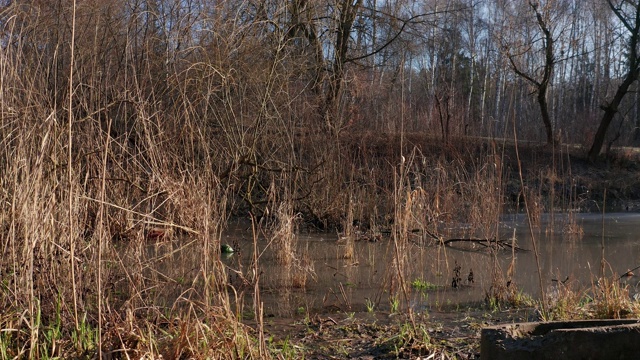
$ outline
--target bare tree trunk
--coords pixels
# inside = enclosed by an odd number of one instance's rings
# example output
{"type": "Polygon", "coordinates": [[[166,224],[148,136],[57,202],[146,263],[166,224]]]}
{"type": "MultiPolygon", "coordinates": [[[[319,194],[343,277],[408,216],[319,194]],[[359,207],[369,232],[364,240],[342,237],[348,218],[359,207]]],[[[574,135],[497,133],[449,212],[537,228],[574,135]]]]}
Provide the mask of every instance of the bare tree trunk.
{"type": "Polygon", "coordinates": [[[637,146],[640,145],[640,93],[636,91],[635,95],[636,99],[635,100],[635,123],[633,137],[633,145],[637,146]]]}
{"type": "Polygon", "coordinates": [[[606,105],[602,106],[604,113],[588,154],[589,161],[595,161],[600,153],[610,124],[618,111],[618,107],[632,84],[638,79],[639,73],[637,68],[628,73],[623,82],[619,87],[612,101],[606,105]]]}
{"type": "Polygon", "coordinates": [[[613,99],[607,104],[602,106],[604,113],[590,149],[588,153],[588,160],[595,161],[600,153],[609,127],[617,112],[620,104],[632,84],[637,80],[640,75],[640,60],[637,47],[640,36],[640,4],[636,1],[621,1],[617,6],[611,0],[608,0],[609,6],[630,34],[627,52],[627,61],[628,71],[623,81],[619,86],[613,99]],[[630,13],[628,7],[631,7],[634,12],[630,13]]]}
{"type": "Polygon", "coordinates": [[[535,86],[537,94],[537,101],[539,105],[542,120],[545,130],[547,144],[553,144],[555,140],[553,134],[553,129],[548,108],[547,94],[550,81],[551,81],[555,63],[554,50],[554,39],[546,20],[539,11],[537,3],[529,2],[530,6],[535,12],[538,25],[544,36],[544,43],[545,61],[543,71],[542,79],[538,80],[532,75],[528,74],[523,70],[519,66],[516,62],[515,58],[523,54],[516,55],[508,54],[508,59],[514,72],[519,76],[525,79],[535,86]]]}
{"type": "Polygon", "coordinates": [[[335,107],[338,102],[344,76],[344,69],[347,59],[348,44],[350,40],[351,32],[355,18],[362,3],[362,0],[350,1],[352,0],[342,0],[340,11],[335,44],[335,56],[329,85],[330,89],[327,95],[325,107],[326,115],[330,119],[335,107]]]}

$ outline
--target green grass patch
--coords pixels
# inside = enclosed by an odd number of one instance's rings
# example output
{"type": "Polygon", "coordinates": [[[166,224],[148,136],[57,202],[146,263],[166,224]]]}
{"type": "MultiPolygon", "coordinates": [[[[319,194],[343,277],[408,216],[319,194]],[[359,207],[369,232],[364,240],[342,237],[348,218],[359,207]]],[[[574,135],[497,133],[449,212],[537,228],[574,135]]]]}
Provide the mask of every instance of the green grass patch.
{"type": "Polygon", "coordinates": [[[422,279],[414,279],[411,284],[412,288],[417,290],[422,291],[436,290],[439,287],[435,284],[434,284],[422,279]]]}

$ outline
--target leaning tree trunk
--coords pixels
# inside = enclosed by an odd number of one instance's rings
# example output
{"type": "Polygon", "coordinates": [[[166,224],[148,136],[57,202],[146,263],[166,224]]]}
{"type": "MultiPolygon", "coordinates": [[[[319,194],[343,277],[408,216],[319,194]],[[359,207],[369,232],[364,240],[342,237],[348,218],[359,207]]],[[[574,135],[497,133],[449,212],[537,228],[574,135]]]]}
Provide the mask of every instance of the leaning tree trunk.
{"type": "Polygon", "coordinates": [[[588,153],[588,159],[592,162],[596,160],[600,153],[606,136],[607,131],[615,115],[618,111],[619,106],[624,97],[628,92],[630,87],[638,78],[640,74],[640,60],[637,48],[640,36],[640,2],[625,1],[614,4],[613,0],[608,0],[609,6],[630,34],[627,57],[628,71],[622,83],[618,88],[614,97],[611,102],[602,106],[604,113],[590,149],[588,153]],[[634,12],[624,11],[624,6],[632,8],[634,12]]]}
{"type": "Polygon", "coordinates": [[[601,151],[609,126],[618,110],[618,107],[624,97],[628,91],[629,87],[637,80],[639,74],[638,69],[633,70],[628,73],[623,83],[619,87],[612,101],[606,105],[602,106],[604,113],[588,154],[588,159],[592,162],[596,160],[601,151]]]}

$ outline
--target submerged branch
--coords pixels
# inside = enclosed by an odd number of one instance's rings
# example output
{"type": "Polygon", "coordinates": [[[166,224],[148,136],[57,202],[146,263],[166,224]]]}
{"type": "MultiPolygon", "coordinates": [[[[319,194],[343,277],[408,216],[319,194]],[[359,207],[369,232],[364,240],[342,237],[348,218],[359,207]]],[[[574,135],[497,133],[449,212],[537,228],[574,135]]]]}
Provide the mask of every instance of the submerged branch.
{"type": "Polygon", "coordinates": [[[489,239],[471,238],[454,238],[445,240],[442,244],[449,247],[452,243],[459,242],[472,243],[481,245],[487,248],[499,248],[503,249],[507,248],[516,250],[517,251],[529,251],[529,250],[521,248],[517,246],[513,245],[508,242],[501,240],[497,240],[494,238],[489,239]]]}

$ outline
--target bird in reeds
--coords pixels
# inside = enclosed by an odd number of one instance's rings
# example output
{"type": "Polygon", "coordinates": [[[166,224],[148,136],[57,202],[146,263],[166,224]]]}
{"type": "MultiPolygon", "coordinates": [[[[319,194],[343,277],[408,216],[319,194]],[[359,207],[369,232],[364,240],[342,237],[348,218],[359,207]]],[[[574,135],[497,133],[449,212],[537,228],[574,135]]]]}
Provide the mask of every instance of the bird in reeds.
{"type": "Polygon", "coordinates": [[[567,277],[563,280],[553,279],[551,279],[552,283],[557,284],[559,283],[564,284],[569,280],[569,276],[565,276],[567,277]]]}
{"type": "Polygon", "coordinates": [[[151,240],[155,241],[163,239],[167,234],[167,230],[163,228],[151,228],[146,231],[145,237],[147,240],[151,240]]]}
{"type": "Polygon", "coordinates": [[[637,287],[640,283],[638,277],[632,270],[628,270],[628,271],[624,273],[620,276],[619,280],[622,284],[631,285],[637,287]]]}
{"type": "Polygon", "coordinates": [[[235,252],[233,248],[228,244],[222,244],[221,247],[221,253],[226,254],[230,254],[235,252]]]}

